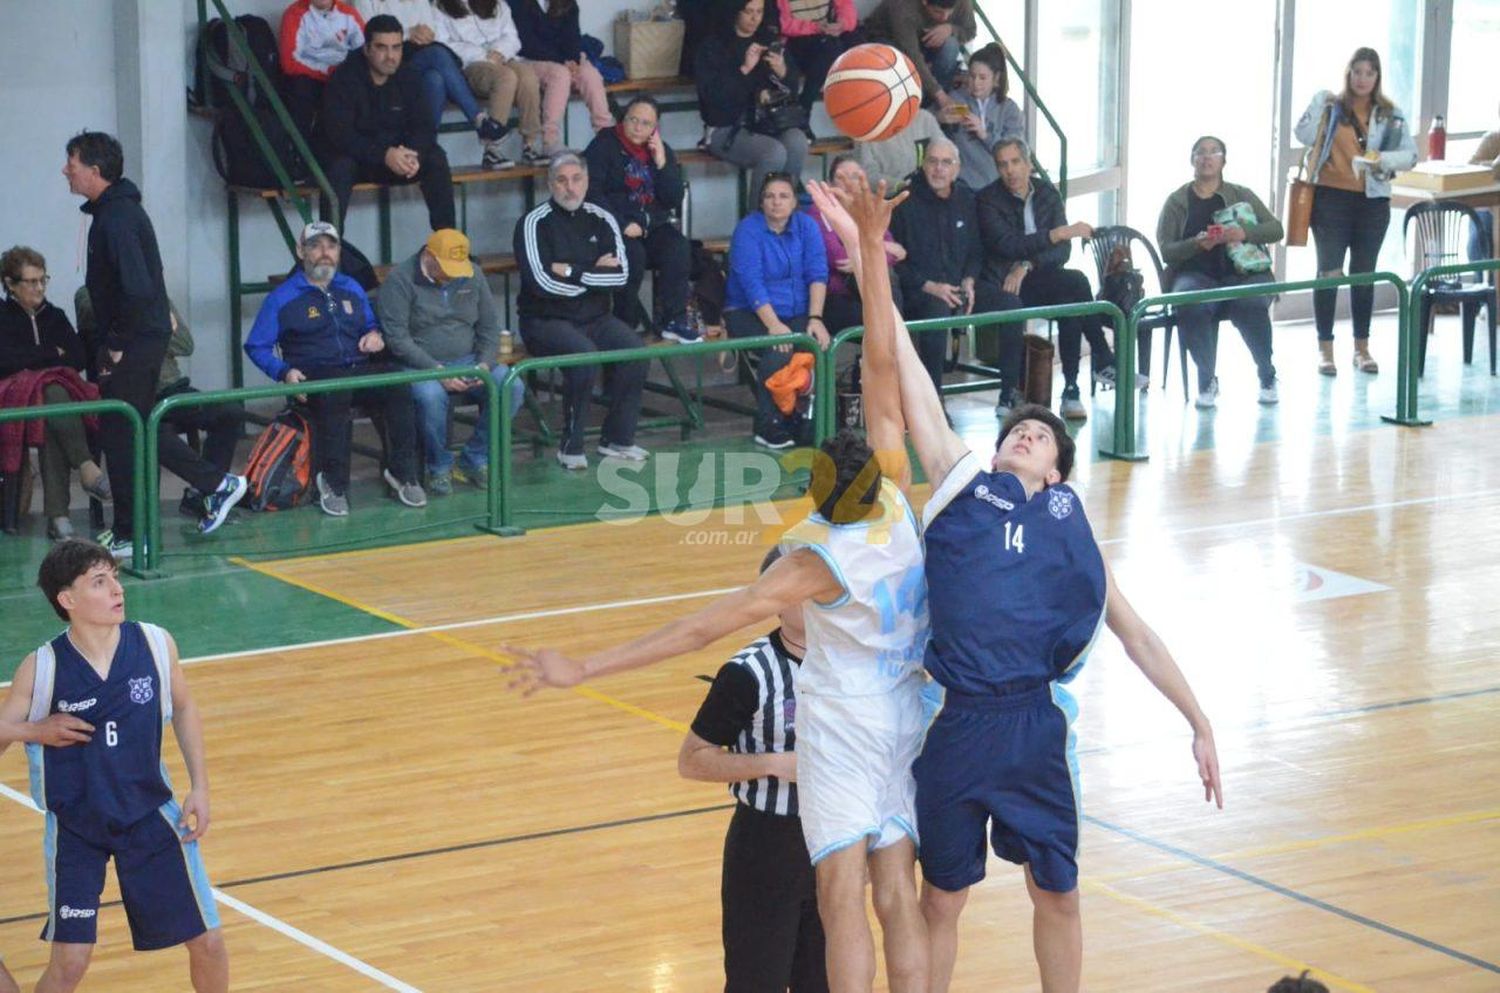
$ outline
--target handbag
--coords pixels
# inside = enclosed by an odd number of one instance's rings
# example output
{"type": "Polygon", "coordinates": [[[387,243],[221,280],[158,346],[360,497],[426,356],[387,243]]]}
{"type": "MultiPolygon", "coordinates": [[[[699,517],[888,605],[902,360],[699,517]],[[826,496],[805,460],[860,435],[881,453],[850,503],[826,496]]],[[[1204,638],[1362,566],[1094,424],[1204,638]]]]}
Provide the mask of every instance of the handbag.
{"type": "Polygon", "coordinates": [[[756,102],[748,127],[753,133],[776,137],[788,130],[805,130],[810,124],[809,110],[796,100],[788,88],[778,80],[773,80],[773,84],[763,89],[756,102]]]}
{"type": "Polygon", "coordinates": [[[1305,151],[1297,176],[1289,185],[1286,215],[1286,244],[1291,247],[1303,247],[1307,245],[1316,188],[1314,184],[1306,179],[1308,158],[1321,148],[1330,116],[1325,109],[1314,143],[1305,151]]]}

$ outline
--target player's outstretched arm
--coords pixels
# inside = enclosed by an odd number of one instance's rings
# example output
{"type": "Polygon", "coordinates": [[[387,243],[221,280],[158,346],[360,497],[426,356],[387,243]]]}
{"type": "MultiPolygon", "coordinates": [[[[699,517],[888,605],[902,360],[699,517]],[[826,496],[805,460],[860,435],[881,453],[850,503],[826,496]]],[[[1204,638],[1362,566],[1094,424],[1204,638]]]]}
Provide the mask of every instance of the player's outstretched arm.
{"type": "Polygon", "coordinates": [[[1193,730],[1193,752],[1205,793],[1205,801],[1215,802],[1220,809],[1223,805],[1219,766],[1213,734],[1209,721],[1200,708],[1193,692],[1163,641],[1135,611],[1121,592],[1106,561],[1105,565],[1107,581],[1106,622],[1111,630],[1120,640],[1129,658],[1138,666],[1148,679],[1185,717],[1193,730]]]}
{"type": "Polygon", "coordinates": [[[663,626],[631,642],[582,659],[575,659],[553,649],[530,649],[508,645],[503,649],[518,659],[509,686],[528,696],[545,687],[569,687],[600,676],[646,666],[698,649],[747,626],[767,620],[787,608],[807,600],[833,601],[843,594],[843,587],[820,557],[812,551],[799,549],[783,556],[751,585],[719,598],[705,608],[663,626]]]}
{"type": "MultiPolygon", "coordinates": [[[[877,259],[884,265],[884,251],[864,253],[859,249],[860,235],[857,224],[846,208],[842,191],[823,185],[812,193],[827,221],[845,246],[861,284],[867,330],[867,349],[872,321],[878,309],[880,314],[890,312],[892,323],[891,343],[896,361],[902,419],[905,429],[909,433],[928,481],[935,488],[958,460],[968,453],[968,447],[948,425],[940,398],[915,349],[904,320],[887,293],[883,305],[863,297],[863,287],[872,274],[865,273],[864,258],[877,259]]],[[[870,387],[866,384],[864,388],[868,398],[870,387]]]]}
{"type": "Polygon", "coordinates": [[[859,192],[850,196],[825,183],[809,182],[807,188],[826,217],[829,211],[843,212],[849,221],[835,226],[857,274],[865,319],[861,361],[861,388],[867,440],[876,455],[883,473],[898,483],[904,493],[909,489],[911,478],[894,345],[896,330],[889,271],[883,240],[893,209],[907,198],[905,192],[890,200],[885,199],[886,185],[883,180],[875,191],[861,180],[859,192]],[[863,259],[875,260],[866,268],[863,259]]]}
{"type": "Polygon", "coordinates": [[[35,724],[28,721],[35,669],[35,654],[30,654],[18,667],[6,697],[0,704],[0,755],[14,742],[42,744],[53,747],[63,747],[89,742],[94,726],[71,714],[56,713],[35,724]]]}
{"type": "Polygon", "coordinates": [[[178,648],[171,635],[167,633],[166,638],[170,656],[172,707],[173,711],[172,726],[189,774],[190,790],[183,800],[179,826],[187,832],[181,837],[184,843],[194,841],[206,834],[210,821],[209,784],[204,741],[200,711],[189,689],[179,658],[178,648]]]}

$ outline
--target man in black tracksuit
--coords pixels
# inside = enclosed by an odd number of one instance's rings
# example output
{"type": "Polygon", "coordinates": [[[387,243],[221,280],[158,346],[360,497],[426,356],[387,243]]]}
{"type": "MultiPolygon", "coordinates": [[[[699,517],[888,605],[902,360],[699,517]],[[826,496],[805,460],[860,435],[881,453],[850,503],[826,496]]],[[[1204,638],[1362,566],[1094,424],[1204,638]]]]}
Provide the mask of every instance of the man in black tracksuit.
{"type": "MultiPolygon", "coordinates": [[[[895,268],[901,284],[903,314],[909,321],[1012,309],[1021,306],[1015,295],[999,293],[998,285],[979,281],[984,256],[974,192],[959,180],[959,153],[951,141],[941,138],[930,141],[921,169],[910,182],[910,198],[896,209],[891,220],[891,236],[908,251],[906,258],[895,268]]],[[[1019,385],[1021,329],[1020,323],[994,325],[984,333],[999,334],[1001,341],[1002,396],[1019,385]]],[[[940,390],[950,334],[931,330],[914,334],[914,344],[935,385],[940,390]]]]}
{"type": "MultiPolygon", "coordinates": [[[[1093,227],[1083,222],[1069,225],[1060,193],[1047,179],[1033,175],[1029,148],[1020,139],[1007,139],[995,147],[995,157],[1001,177],[978,194],[978,210],[985,257],[984,278],[1017,295],[1027,308],[1092,301],[1093,293],[1085,274],[1065,267],[1071,251],[1071,239],[1091,237],[1093,227]]],[[[1084,317],[1058,318],[1059,350],[1065,383],[1059,412],[1068,419],[1087,418],[1077,381],[1083,336],[1089,339],[1094,379],[1108,388],[1115,384],[1114,358],[1097,314],[1084,317]]]]}
{"type": "MultiPolygon", "coordinates": [[[[525,215],[515,229],[514,248],[522,283],[517,307],[522,339],[531,355],[548,356],[641,347],[642,338],[611,313],[611,295],[627,286],[629,275],[628,255],[618,226],[608,210],[586,201],[589,178],[583,158],[570,152],[554,156],[547,171],[551,198],[525,215]]],[[[608,401],[598,452],[602,456],[642,462],[648,455],[634,440],[647,364],[641,361],[609,364],[606,376],[608,401]]],[[[579,366],[563,370],[565,423],[558,459],[566,469],[587,469],[583,437],[596,366],[579,366]]]]}
{"type": "MultiPolygon", "coordinates": [[[[66,174],[71,191],[88,199],[80,209],[93,217],[88,236],[86,284],[93,306],[100,340],[101,397],[126,401],[146,419],[156,398],[158,380],[173,329],[157,240],[137,187],[123,176],[123,152],[117,139],[99,132],[83,132],[68,142],[66,174]]],[[[159,462],[207,497],[199,531],[205,534],[217,528],[247,489],[244,478],[221,471],[193,451],[175,431],[164,427],[159,436],[159,462]]],[[[133,450],[131,426],[119,416],[106,416],[101,423],[100,442],[106,457],[114,503],[114,526],[105,542],[116,554],[127,554],[133,534],[133,450]]]]}
{"type": "Polygon", "coordinates": [[[362,51],[351,53],[330,79],[324,93],[321,122],[324,151],[324,170],[338,202],[334,225],[342,230],[349,199],[356,182],[418,183],[427,206],[432,230],[457,227],[450,166],[436,139],[437,122],[432,120],[417,74],[402,65],[402,27],[391,15],[379,15],[366,24],[366,44],[362,51]]]}

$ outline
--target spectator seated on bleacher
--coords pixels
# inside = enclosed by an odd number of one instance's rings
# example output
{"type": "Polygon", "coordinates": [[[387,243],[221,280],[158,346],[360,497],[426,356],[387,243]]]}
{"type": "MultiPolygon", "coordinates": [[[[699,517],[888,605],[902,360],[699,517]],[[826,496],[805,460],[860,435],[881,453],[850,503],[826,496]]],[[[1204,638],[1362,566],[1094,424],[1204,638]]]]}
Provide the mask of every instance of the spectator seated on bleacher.
{"type": "MultiPolygon", "coordinates": [[[[0,256],[0,275],[7,295],[0,305],[0,396],[5,398],[4,406],[29,405],[36,399],[48,404],[98,399],[97,390],[78,376],[88,367],[84,342],[62,310],[46,300],[47,275],[44,257],[32,249],[17,245],[0,256]]],[[[85,492],[105,502],[111,498],[107,476],[90,453],[82,417],[71,416],[26,423],[10,422],[0,432],[9,436],[1,449],[0,472],[15,473],[25,455],[22,438],[39,439],[44,511],[48,537],[58,541],[74,534],[67,514],[70,502],[70,471],[77,470],[85,492]]]]}
{"type": "MultiPolygon", "coordinates": [[[[237,444],[243,433],[244,409],[240,402],[232,402],[174,408],[162,421],[166,430],[182,433],[203,431],[201,455],[220,475],[228,474],[233,462],[237,444]]],[[[190,328],[170,299],[168,305],[172,331],[160,371],[156,397],[158,401],[174,395],[197,392],[177,362],[178,358],[190,356],[195,347],[190,328]]],[[[97,340],[97,326],[87,286],[76,290],[74,302],[79,332],[85,343],[97,340]]],[[[189,483],[179,505],[180,512],[195,519],[201,519],[207,512],[203,494],[189,483]]]]}
{"type": "Polygon", "coordinates": [[[920,109],[910,125],[893,136],[878,142],[854,142],[854,156],[866,172],[870,183],[877,185],[883,179],[893,193],[913,176],[921,162],[921,152],[931,140],[943,138],[943,131],[936,118],[925,109],[920,109]]]}
{"type": "MultiPolygon", "coordinates": [[[[481,365],[490,369],[497,382],[502,382],[509,368],[498,361],[502,317],[487,282],[471,261],[469,239],[456,229],[434,232],[419,252],[393,268],[382,285],[377,306],[379,321],[389,352],[402,367],[420,369],[481,365]]],[[[485,414],[486,394],[482,381],[464,376],[411,384],[417,428],[423,447],[427,473],[427,490],[438,496],[450,495],[455,480],[485,487],[488,476],[488,422],[485,414]],[[448,424],[451,402],[477,402],[481,414],[457,464],[448,448],[448,424]]],[[[518,378],[512,386],[511,411],[518,409],[524,397],[524,384],[518,378]]]]}
{"type": "Polygon", "coordinates": [[[844,52],[862,42],[864,38],[858,29],[854,0],[777,0],[781,34],[785,38],[786,50],[802,75],[799,102],[810,111],[820,94],[832,63],[844,52]]]}
{"type": "Polygon", "coordinates": [[[450,167],[446,155],[436,141],[436,123],[422,94],[419,75],[403,64],[402,27],[394,17],[381,14],[366,24],[366,47],[351,56],[333,73],[324,95],[321,125],[325,148],[324,170],[338,201],[335,226],[341,226],[355,182],[419,183],[427,207],[432,230],[455,227],[456,217],[450,167]]]}
{"type": "MultiPolygon", "coordinates": [[[[980,279],[983,255],[976,194],[962,182],[957,146],[942,136],[930,142],[924,161],[909,187],[911,196],[894,211],[891,227],[894,237],[907,248],[907,257],[897,268],[908,319],[939,318],[1012,309],[1021,306],[1016,296],[1001,292],[997,285],[980,279]]],[[[980,333],[999,336],[1002,403],[1006,404],[1020,386],[1022,327],[1018,322],[990,326],[980,333]]],[[[933,331],[914,334],[914,345],[936,387],[941,387],[951,334],[933,331]]]]}
{"type": "Polygon", "coordinates": [[[972,0],[883,0],[865,21],[865,33],[870,41],[887,43],[901,50],[912,60],[922,80],[925,101],[945,107],[949,100],[947,93],[954,83],[963,46],[972,41],[977,32],[972,0]]]}
{"type": "MultiPolygon", "coordinates": [[[[369,301],[359,284],[338,270],[341,243],[336,226],[322,220],[304,226],[297,251],[302,268],[266,296],[243,348],[248,357],[271,380],[291,384],[396,371],[383,355],[385,343],[369,301]]],[[[353,403],[382,416],[386,466],[382,476],[399,501],[410,507],[426,506],[426,496],[418,481],[413,403],[407,385],[307,394],[314,455],[315,483],[321,510],[330,516],[347,517],[353,403]]]]}
{"type": "Polygon", "coordinates": [[[994,148],[1004,138],[1025,136],[1025,124],[1021,109],[1008,95],[1008,72],[1004,53],[998,44],[993,43],[982,48],[970,57],[965,81],[948,93],[950,100],[936,115],[946,135],[958,146],[964,182],[977,192],[999,178],[994,161],[994,148]]]}
{"type": "Polygon", "coordinates": [[[722,160],[750,171],[750,190],[761,190],[768,172],[786,172],[799,187],[810,140],[804,130],[806,115],[794,98],[799,76],[794,66],[784,53],[778,30],[768,30],[762,21],[766,13],[764,0],[729,0],[718,9],[719,23],[698,47],[694,75],[702,120],[709,130],[707,150],[722,160]]]}
{"type": "Polygon", "coordinates": [[[542,97],[543,152],[546,157],[563,150],[562,128],[570,95],[575,92],[581,97],[590,116],[591,128],[596,131],[614,124],[601,74],[583,53],[577,0],[508,0],[521,41],[521,57],[530,63],[539,81],[542,97]]]}
{"type": "MultiPolygon", "coordinates": [[[[830,339],[823,314],[829,273],[821,226],[810,216],[797,210],[797,190],[788,174],[768,174],[760,192],[759,207],[739,222],[731,238],[731,260],[724,315],[726,333],[733,338],[809,333],[825,348],[830,339]]],[[[804,422],[794,414],[789,417],[778,408],[766,383],[793,359],[791,347],[759,350],[755,389],[757,408],[753,440],[770,449],[784,449],[795,445],[804,422]]]]}
{"type": "MultiPolygon", "coordinates": [[[[1226,146],[1215,136],[1203,136],[1195,142],[1191,155],[1195,178],[1168,196],[1160,214],[1157,237],[1171,293],[1272,282],[1271,259],[1263,247],[1284,237],[1284,226],[1252,190],[1223,180],[1226,146]]],[[[1260,385],[1259,402],[1268,406],[1278,401],[1276,373],[1272,360],[1271,296],[1175,307],[1177,326],[1198,370],[1198,409],[1213,409],[1218,393],[1216,359],[1219,317],[1228,317],[1239,331],[1256,364],[1260,385]]]]}
{"type": "MultiPolygon", "coordinates": [[[[816,223],[822,236],[828,267],[828,278],[824,311],[826,327],[831,334],[864,324],[862,302],[854,277],[853,266],[842,241],[823,217],[817,205],[813,204],[805,211],[816,223]]],[[[858,192],[860,179],[865,178],[864,171],[851,153],[840,153],[833,161],[830,175],[832,183],[852,195],[858,192]]],[[[886,254],[889,265],[896,265],[907,257],[906,250],[887,229],[885,236],[886,254]]],[[[892,297],[898,309],[903,308],[903,298],[899,280],[891,279],[892,297]]]]}
{"type": "Polygon", "coordinates": [[[661,301],[655,324],[663,338],[681,342],[699,341],[700,333],[687,319],[692,247],[675,223],[674,214],[681,206],[684,194],[683,176],[675,154],[660,135],[658,103],[644,94],[633,99],[624,109],[621,123],[598,132],[583,154],[588,166],[590,199],[611,212],[624,238],[628,276],[624,291],[614,294],[614,315],[627,325],[638,329],[648,320],[638,292],[648,269],[654,273],[654,295],[661,301]]]}
{"type": "Polygon", "coordinates": [[[481,108],[465,77],[462,60],[437,39],[436,13],[430,0],[354,0],[356,8],[368,24],[380,16],[394,17],[400,24],[404,38],[403,62],[418,75],[423,96],[435,135],[445,107],[450,101],[459,107],[466,121],[471,122],[479,139],[487,151],[508,133],[507,118],[496,118],[481,108]]]}
{"type": "MultiPolygon", "coordinates": [[[[531,356],[551,356],[636,348],[644,344],[640,336],[611,313],[611,296],[625,288],[629,277],[628,253],[618,226],[609,211],[588,201],[589,175],[586,161],[573,152],[555,154],[547,168],[551,198],[525,215],[514,229],[514,251],[522,283],[517,306],[521,333],[531,356]]],[[[648,457],[647,451],[634,443],[647,362],[610,363],[606,368],[608,406],[597,451],[602,457],[641,461],[648,457]]],[[[565,424],[557,458],[566,470],[584,470],[588,467],[583,438],[597,366],[577,366],[562,370],[565,424]]]]}
{"type": "MultiPolygon", "coordinates": [[[[519,107],[520,118],[518,130],[522,141],[522,154],[530,161],[538,160],[541,146],[540,99],[539,83],[533,66],[518,57],[522,44],[505,0],[435,0],[438,41],[449,48],[462,61],[464,77],[477,96],[488,101],[488,113],[492,120],[508,124],[513,108],[519,107]]],[[[500,169],[512,167],[516,162],[504,152],[502,142],[487,142],[481,166],[487,169],[500,169]]]]}
{"type": "Polygon", "coordinates": [[[309,137],[313,134],[325,87],[334,70],[344,62],[348,55],[364,46],[364,20],[354,8],[342,0],[295,0],[283,11],[279,32],[279,60],[284,82],[282,93],[292,120],[302,134],[309,137]]]}
{"type": "MultiPolygon", "coordinates": [[[[1089,238],[1093,227],[1083,222],[1069,224],[1061,196],[1049,180],[1033,174],[1031,152],[1023,138],[1009,138],[996,145],[996,163],[1001,178],[978,194],[980,226],[985,252],[984,279],[1000,285],[1005,292],[1018,295],[1026,308],[1091,301],[1094,293],[1084,273],[1066,267],[1073,238],[1089,238]]],[[[1090,342],[1093,380],[1109,389],[1115,385],[1115,362],[1098,314],[1084,317],[1057,318],[1058,344],[1064,381],[1060,412],[1067,419],[1087,418],[1077,381],[1083,337],[1090,342]]]]}

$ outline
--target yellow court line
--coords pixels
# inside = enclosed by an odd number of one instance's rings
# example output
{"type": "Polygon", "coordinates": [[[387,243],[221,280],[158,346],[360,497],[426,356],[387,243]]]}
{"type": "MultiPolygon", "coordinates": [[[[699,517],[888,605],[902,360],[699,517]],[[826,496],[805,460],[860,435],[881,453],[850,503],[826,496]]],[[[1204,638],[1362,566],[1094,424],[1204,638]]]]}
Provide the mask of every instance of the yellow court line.
{"type": "Polygon", "coordinates": [[[1275,963],[1295,974],[1307,970],[1309,975],[1332,988],[1358,993],[1375,993],[1373,988],[1315,967],[1290,956],[1284,955],[1266,947],[1209,926],[1144,899],[1122,892],[1107,884],[1086,878],[1080,881],[1080,885],[1086,890],[1107,896],[1116,901],[1217,941],[1239,950],[1247,952],[1275,963]]]}
{"type": "MultiPolygon", "coordinates": [[[[425,549],[435,546],[486,539],[506,540],[497,535],[477,531],[475,534],[433,539],[419,542],[407,542],[395,545],[367,548],[351,549],[306,555],[282,556],[268,561],[271,565],[286,562],[294,562],[298,564],[330,561],[353,557],[379,554],[413,547],[418,544],[425,549]]],[[[243,563],[236,557],[229,560],[243,563]]]]}
{"type": "MultiPolygon", "coordinates": [[[[1228,862],[1315,849],[1354,841],[1369,840],[1500,819],[1500,809],[1489,809],[1448,816],[1398,824],[1378,826],[1340,834],[1323,836],[1215,854],[1208,857],[1216,861],[1228,862]]],[[[1104,883],[1147,878],[1195,868],[1187,863],[1175,863],[1150,869],[1118,872],[1092,876],[1096,882],[1104,883]]]]}
{"type": "MultiPolygon", "coordinates": [[[[282,574],[272,568],[237,557],[231,557],[228,561],[257,573],[318,595],[409,630],[416,630],[423,626],[414,621],[370,605],[310,582],[282,574]]],[[[689,731],[688,725],[610,696],[591,687],[576,686],[571,688],[578,695],[613,707],[679,733],[689,731]]],[[[490,660],[509,670],[514,664],[510,658],[474,643],[441,631],[420,631],[424,635],[471,654],[490,660]]]]}

